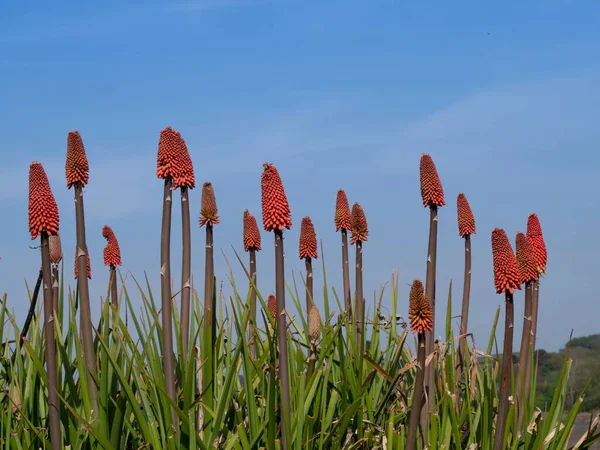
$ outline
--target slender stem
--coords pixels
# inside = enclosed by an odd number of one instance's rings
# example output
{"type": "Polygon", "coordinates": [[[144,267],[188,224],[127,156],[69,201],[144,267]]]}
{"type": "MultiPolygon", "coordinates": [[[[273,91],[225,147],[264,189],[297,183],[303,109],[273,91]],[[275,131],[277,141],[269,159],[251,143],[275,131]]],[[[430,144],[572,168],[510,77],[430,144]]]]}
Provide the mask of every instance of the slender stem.
{"type": "Polygon", "coordinates": [[[211,414],[208,409],[213,410],[214,396],[214,383],[213,354],[214,335],[213,331],[214,319],[213,299],[214,285],[213,226],[207,223],[206,229],[205,268],[204,315],[204,355],[202,395],[204,404],[207,410],[204,414],[205,422],[205,428],[207,431],[211,428],[206,426],[212,422],[211,414]]]}
{"type": "Polygon", "coordinates": [[[53,306],[53,313],[58,315],[59,304],[59,278],[58,263],[51,263],[52,271],[52,284],[53,306]]]}
{"type": "Polygon", "coordinates": [[[279,351],[279,374],[281,382],[281,421],[280,425],[281,445],[282,449],[287,449],[287,434],[286,430],[291,426],[290,403],[290,394],[287,339],[287,330],[285,306],[285,292],[284,259],[283,234],[281,230],[275,230],[275,261],[276,283],[276,328],[279,351]]]}
{"type": "Polygon", "coordinates": [[[311,342],[310,346],[308,362],[307,373],[307,381],[310,380],[314,372],[317,356],[316,358],[316,353],[317,347],[316,342],[311,342]]]}
{"type": "Polygon", "coordinates": [[[411,411],[410,415],[407,441],[407,450],[415,450],[417,447],[417,429],[420,421],[421,411],[424,399],[424,373],[426,346],[426,338],[424,333],[418,333],[418,341],[417,360],[415,386],[413,396],[411,411]]]}
{"type": "Polygon", "coordinates": [[[310,257],[306,257],[305,260],[305,265],[307,274],[306,277],[306,306],[307,320],[308,318],[308,314],[313,303],[313,278],[312,261],[310,257]]]}
{"type": "Polygon", "coordinates": [[[342,243],[342,259],[343,279],[343,283],[345,306],[346,312],[348,316],[352,316],[352,303],[350,281],[349,266],[348,243],[348,239],[347,230],[344,228],[341,229],[342,243]]]}
{"type": "MultiPolygon", "coordinates": [[[[524,374],[524,387],[527,400],[529,400],[529,395],[531,372],[531,355],[532,351],[535,351],[534,332],[534,315],[535,317],[535,323],[537,327],[537,313],[538,299],[534,299],[534,287],[537,283],[532,281],[528,287],[526,283],[526,295],[529,295],[531,302],[531,307],[529,315],[530,319],[529,322],[530,326],[528,335],[527,336],[528,341],[527,352],[526,370],[524,374]]],[[[524,314],[527,316],[527,309],[524,314]]]]}
{"type": "Polygon", "coordinates": [[[32,295],[30,306],[28,313],[20,334],[20,339],[21,345],[26,336],[34,314],[35,312],[36,305],[43,278],[43,268],[41,268],[39,272],[35,287],[32,295]]]}
{"type": "MultiPolygon", "coordinates": [[[[171,300],[170,269],[170,248],[171,226],[172,204],[172,178],[166,178],[164,186],[161,239],[161,297],[162,319],[163,357],[163,368],[165,379],[167,394],[173,402],[176,399],[173,347],[172,312],[171,300]]],[[[175,419],[173,408],[171,408],[171,417],[169,421],[171,425],[175,419]]]]}
{"type": "Polygon", "coordinates": [[[505,296],[506,300],[505,328],[503,353],[501,385],[499,399],[499,404],[494,444],[493,450],[502,450],[504,447],[504,438],[506,427],[507,418],[509,406],[508,401],[510,390],[510,386],[512,370],[513,331],[514,319],[514,309],[513,294],[506,292],[505,296]]]}
{"type": "Polygon", "coordinates": [[[519,433],[523,422],[524,414],[524,409],[526,402],[523,400],[528,398],[528,379],[530,355],[531,337],[532,309],[532,298],[531,281],[525,282],[525,302],[522,335],[519,356],[519,366],[516,374],[515,387],[518,411],[516,429],[519,433]],[[523,383],[523,390],[520,388],[523,383]]]}
{"type": "MultiPolygon", "coordinates": [[[[428,248],[428,253],[426,271],[426,292],[432,311],[432,330],[426,332],[426,355],[430,355],[433,351],[435,335],[435,324],[436,300],[435,296],[436,278],[437,244],[438,220],[438,211],[436,205],[430,205],[430,230],[428,248]]],[[[435,392],[434,375],[435,361],[431,360],[430,364],[425,369],[425,386],[426,398],[425,402],[427,407],[423,409],[421,420],[422,429],[425,430],[425,442],[427,433],[427,414],[432,411],[435,404],[435,392]]]]}
{"type": "Polygon", "coordinates": [[[118,307],[118,293],[117,284],[116,267],[112,265],[111,265],[109,271],[110,269],[110,274],[109,279],[111,294],[111,301],[112,305],[116,308],[118,307]]]}
{"type": "MultiPolygon", "coordinates": [[[[257,298],[256,291],[253,287],[251,287],[250,298],[250,316],[249,343],[252,357],[256,359],[256,341],[255,343],[256,335],[256,302],[257,298]]],[[[250,272],[251,278],[255,286],[257,282],[256,267],[256,250],[253,248],[249,248],[249,260],[250,272]]]]}
{"type": "Polygon", "coordinates": [[[363,321],[364,309],[363,284],[362,274],[363,274],[362,241],[356,241],[356,272],[355,276],[356,292],[355,319],[357,346],[359,355],[362,355],[363,331],[364,325],[363,321]]]}
{"type": "Polygon", "coordinates": [[[182,232],[182,267],[181,290],[181,330],[182,352],[185,360],[188,354],[190,319],[190,308],[191,286],[190,280],[191,276],[191,234],[189,196],[188,186],[181,186],[181,193],[182,232]]]}
{"type": "MultiPolygon", "coordinates": [[[[460,333],[462,335],[466,334],[468,329],[469,304],[470,300],[471,278],[471,241],[470,234],[468,234],[464,237],[465,245],[465,261],[464,276],[463,293],[461,314],[460,333]]],[[[459,365],[456,372],[457,393],[461,392],[460,391],[461,375],[465,365],[466,351],[466,336],[460,339],[459,348],[459,365]]]]}
{"type": "Polygon", "coordinates": [[[532,282],[532,322],[531,339],[531,343],[534,353],[535,353],[537,333],[538,318],[539,300],[539,282],[532,282]]]}
{"type": "MultiPolygon", "coordinates": [[[[55,331],[53,311],[53,300],[51,282],[51,269],[49,251],[49,239],[46,232],[42,232],[41,239],[41,249],[43,280],[44,316],[45,345],[47,372],[48,378],[48,395],[50,422],[50,429],[51,445],[53,450],[60,450],[62,447],[62,442],[60,426],[60,416],[58,390],[55,338],[55,331]]],[[[79,273],[85,274],[85,270],[79,273]]]]}
{"type": "Polygon", "coordinates": [[[89,288],[87,274],[87,250],[85,226],[85,220],[83,196],[83,187],[81,183],[76,183],[74,187],[76,222],[78,276],[77,281],[80,303],[80,322],[83,344],[84,358],[88,372],[88,387],[93,415],[98,414],[98,388],[96,382],[96,364],[93,344],[91,310],[89,298],[89,288]]]}

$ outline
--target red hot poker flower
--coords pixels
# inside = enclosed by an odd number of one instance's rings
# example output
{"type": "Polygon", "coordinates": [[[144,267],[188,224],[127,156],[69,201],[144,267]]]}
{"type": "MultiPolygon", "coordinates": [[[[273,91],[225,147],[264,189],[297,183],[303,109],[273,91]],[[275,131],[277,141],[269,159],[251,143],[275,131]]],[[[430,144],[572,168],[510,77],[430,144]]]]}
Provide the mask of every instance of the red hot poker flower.
{"type": "Polygon", "coordinates": [[[259,251],[261,250],[261,236],[257,224],[256,219],[247,209],[244,211],[243,222],[243,236],[244,248],[246,252],[252,249],[259,251]]]}
{"type": "Polygon", "coordinates": [[[521,277],[515,255],[505,232],[503,229],[497,228],[492,231],[492,250],[494,270],[494,280],[497,294],[508,292],[512,294],[515,289],[521,289],[520,282],[521,277]]]}
{"type": "MultiPolygon", "coordinates": [[[[86,264],[87,278],[89,279],[93,278],[91,276],[91,268],[89,254],[86,254],[86,264]]],[[[78,277],[78,259],[77,250],[76,252],[75,258],[74,271],[75,279],[79,278],[78,277]]]]}
{"type": "Polygon", "coordinates": [[[318,258],[317,247],[317,241],[314,226],[309,216],[302,218],[299,245],[299,253],[300,259],[311,258],[315,259],[318,258]]]}
{"type": "Polygon", "coordinates": [[[219,218],[214,191],[211,182],[205,182],[202,191],[201,204],[200,223],[200,227],[203,227],[204,225],[208,225],[212,226],[219,223],[219,218]]]}
{"type": "Polygon", "coordinates": [[[277,310],[276,305],[276,299],[274,295],[270,294],[268,298],[267,307],[268,305],[268,310],[271,316],[275,321],[276,319],[276,314],[277,310]]]}
{"type": "Polygon", "coordinates": [[[336,226],[336,231],[340,231],[342,229],[350,230],[351,226],[351,216],[350,209],[347,197],[345,192],[343,189],[339,189],[337,193],[335,217],[334,221],[336,226]]]}
{"type": "Polygon", "coordinates": [[[424,293],[424,288],[422,282],[417,278],[415,278],[411,287],[409,298],[409,317],[411,329],[414,334],[424,333],[426,331],[432,331],[433,325],[433,313],[428,299],[424,293]]]}
{"type": "Polygon", "coordinates": [[[176,189],[180,187],[186,187],[192,190],[195,186],[195,179],[193,165],[185,142],[183,138],[179,135],[179,148],[176,157],[175,165],[176,170],[173,176],[173,188],[176,189]]]}
{"type": "Polygon", "coordinates": [[[58,264],[62,259],[62,254],[61,243],[59,235],[49,236],[49,245],[50,261],[54,264],[58,264]]]}
{"type": "Polygon", "coordinates": [[[364,242],[368,240],[368,230],[366,217],[364,211],[361,206],[357,203],[355,203],[352,208],[351,219],[351,238],[350,243],[353,244],[358,241],[364,242]]]}
{"type": "Polygon", "coordinates": [[[80,135],[77,131],[71,131],[68,133],[67,144],[66,173],[67,186],[69,189],[74,185],[79,183],[83,186],[87,185],[89,177],[89,166],[82,139],[80,135]]]}
{"type": "Polygon", "coordinates": [[[459,234],[462,237],[464,237],[471,234],[475,234],[475,222],[473,214],[470,206],[464,194],[459,192],[457,199],[458,224],[459,234]]]}
{"type": "Polygon", "coordinates": [[[444,194],[440,179],[438,175],[436,167],[430,155],[423,153],[420,162],[420,180],[422,200],[425,207],[432,206],[434,205],[440,207],[445,205],[444,194]]]}
{"type": "Polygon", "coordinates": [[[170,127],[168,127],[161,131],[159,139],[157,158],[157,177],[163,179],[177,177],[180,173],[180,169],[178,166],[178,154],[181,150],[181,135],[170,127]]]}
{"type": "Polygon", "coordinates": [[[280,176],[274,165],[265,162],[263,165],[264,170],[261,176],[262,200],[263,224],[265,231],[280,230],[281,232],[285,228],[290,229],[292,224],[291,213],[280,176]]]}
{"type": "Polygon", "coordinates": [[[30,165],[29,178],[29,208],[28,215],[29,229],[32,240],[40,236],[42,232],[46,232],[50,236],[57,235],[59,230],[59,216],[57,204],[53,195],[45,172],[42,166],[39,162],[35,161],[30,165]]]}
{"type": "Polygon", "coordinates": [[[545,273],[547,261],[547,254],[546,247],[542,233],[542,231],[538,216],[534,213],[531,213],[528,218],[527,229],[527,237],[531,244],[535,256],[538,273],[541,275],[545,273]]]}
{"type": "Polygon", "coordinates": [[[521,277],[519,282],[524,283],[530,281],[538,281],[538,275],[536,262],[534,253],[530,243],[527,238],[522,232],[518,232],[516,238],[516,257],[521,277]]]}
{"type": "Polygon", "coordinates": [[[102,236],[107,240],[107,244],[105,248],[103,253],[104,259],[104,266],[110,266],[116,267],[122,265],[122,263],[119,244],[113,231],[109,226],[105,225],[102,230],[102,236]]]}

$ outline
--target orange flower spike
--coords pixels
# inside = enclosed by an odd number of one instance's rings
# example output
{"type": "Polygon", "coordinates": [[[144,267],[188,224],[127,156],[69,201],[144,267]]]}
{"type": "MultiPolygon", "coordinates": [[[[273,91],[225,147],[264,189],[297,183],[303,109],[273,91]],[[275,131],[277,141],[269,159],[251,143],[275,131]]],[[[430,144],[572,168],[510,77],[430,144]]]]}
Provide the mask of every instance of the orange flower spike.
{"type": "Polygon", "coordinates": [[[334,220],[336,227],[336,232],[342,229],[350,230],[351,226],[351,214],[349,205],[347,197],[345,192],[343,189],[339,189],[337,194],[336,203],[335,219],[334,220]]]}
{"type": "Polygon", "coordinates": [[[113,267],[121,266],[122,264],[120,249],[118,242],[114,233],[109,226],[105,225],[102,230],[102,236],[107,240],[107,244],[105,248],[103,253],[105,266],[115,266],[113,267]]]}
{"type": "Polygon", "coordinates": [[[315,259],[318,258],[317,247],[317,241],[314,226],[309,216],[302,218],[299,245],[299,253],[300,259],[311,258],[315,259]]]}
{"type": "Polygon", "coordinates": [[[275,297],[272,293],[271,295],[269,295],[267,304],[269,313],[274,320],[276,320],[276,310],[277,312],[276,303],[276,299],[275,297]]]}
{"type": "Polygon", "coordinates": [[[497,294],[508,292],[512,294],[515,289],[521,290],[521,276],[515,255],[505,232],[503,229],[497,228],[492,232],[492,249],[494,272],[494,280],[497,294]]]}
{"type": "MultiPolygon", "coordinates": [[[[86,267],[87,275],[88,279],[91,279],[91,268],[89,254],[87,254],[86,257],[86,267]]],[[[77,253],[76,251],[74,269],[75,279],[79,278],[78,277],[78,260],[77,253]]]]}
{"type": "Polygon", "coordinates": [[[252,249],[259,251],[261,250],[261,236],[257,224],[256,219],[247,209],[244,211],[243,222],[243,236],[244,248],[246,252],[252,249]]]}
{"type": "Polygon", "coordinates": [[[540,275],[544,274],[546,270],[547,258],[547,252],[538,216],[534,213],[531,213],[528,218],[527,229],[527,237],[532,247],[536,261],[537,270],[540,275]]]}
{"type": "Polygon", "coordinates": [[[462,237],[464,237],[468,235],[475,234],[475,222],[473,214],[470,206],[464,194],[459,192],[457,199],[457,211],[459,235],[462,237]]]}
{"type": "Polygon", "coordinates": [[[200,227],[207,225],[211,226],[219,223],[219,218],[214,191],[211,182],[205,182],[202,189],[201,205],[200,220],[200,227]]]}
{"type": "Polygon", "coordinates": [[[366,217],[364,211],[361,206],[357,203],[355,203],[352,208],[351,217],[351,239],[350,241],[351,245],[359,241],[363,242],[368,241],[368,230],[366,217]]]}
{"type": "Polygon", "coordinates": [[[288,202],[281,179],[277,170],[274,165],[265,162],[263,165],[264,170],[261,176],[263,225],[266,232],[276,229],[281,231],[285,228],[290,229],[292,224],[291,213],[288,202]]]}
{"type": "Polygon", "coordinates": [[[159,139],[157,158],[157,177],[163,179],[177,177],[180,173],[178,166],[178,154],[181,149],[181,135],[170,127],[168,127],[161,131],[159,139]]]}
{"type": "Polygon", "coordinates": [[[427,207],[434,205],[440,207],[445,205],[443,188],[435,165],[430,155],[423,153],[420,162],[420,177],[421,193],[424,206],[427,207]]]}
{"type": "Polygon", "coordinates": [[[32,240],[40,236],[42,232],[46,232],[50,236],[57,235],[59,230],[59,216],[57,204],[51,190],[47,176],[42,166],[39,162],[35,161],[30,165],[29,178],[29,198],[28,217],[29,229],[32,240]]]}
{"type": "Polygon", "coordinates": [[[518,232],[516,238],[516,257],[521,277],[519,282],[524,283],[530,281],[538,281],[538,277],[537,266],[533,249],[528,239],[522,232],[518,232]]]}
{"type": "Polygon", "coordinates": [[[49,245],[50,261],[54,264],[58,264],[62,259],[62,251],[60,238],[58,234],[49,237],[49,245]]]}
{"type": "Polygon", "coordinates": [[[414,334],[424,333],[426,331],[432,331],[433,323],[433,313],[427,297],[425,296],[423,284],[418,278],[415,278],[411,287],[409,298],[409,318],[411,329],[414,334]]]}
{"type": "Polygon", "coordinates": [[[181,187],[186,187],[192,190],[195,186],[195,179],[193,165],[185,142],[183,138],[179,135],[179,149],[176,155],[175,172],[173,175],[173,185],[174,189],[181,187]]]}
{"type": "Polygon", "coordinates": [[[67,186],[69,189],[75,184],[79,183],[83,186],[88,185],[89,175],[89,166],[83,142],[80,134],[76,131],[69,131],[67,139],[67,151],[66,166],[65,164],[67,186]]]}

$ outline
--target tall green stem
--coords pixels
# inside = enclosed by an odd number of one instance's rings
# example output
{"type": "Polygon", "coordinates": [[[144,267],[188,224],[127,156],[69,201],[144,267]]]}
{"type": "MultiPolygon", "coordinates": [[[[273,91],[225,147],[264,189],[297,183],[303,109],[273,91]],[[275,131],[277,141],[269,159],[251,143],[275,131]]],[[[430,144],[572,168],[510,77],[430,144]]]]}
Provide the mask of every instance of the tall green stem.
{"type": "Polygon", "coordinates": [[[499,399],[499,404],[493,450],[504,450],[504,438],[506,427],[509,405],[509,398],[512,369],[512,358],[514,326],[514,309],[513,294],[506,292],[505,297],[506,314],[505,315],[505,328],[502,366],[501,385],[499,399]]]}
{"type": "Polygon", "coordinates": [[[206,431],[211,430],[209,425],[212,421],[211,413],[207,410],[213,410],[214,398],[214,351],[213,347],[214,343],[214,311],[213,307],[214,275],[213,226],[207,223],[206,231],[205,266],[204,317],[204,343],[203,388],[202,397],[206,409],[204,414],[205,426],[206,431]]]}
{"type": "Polygon", "coordinates": [[[83,188],[82,184],[78,182],[74,186],[76,222],[78,277],[77,279],[80,303],[80,323],[82,335],[84,358],[88,372],[88,387],[93,415],[97,417],[98,411],[98,388],[96,382],[96,364],[93,343],[91,313],[89,297],[89,288],[87,274],[87,251],[83,194],[83,188]]]}
{"type": "Polygon", "coordinates": [[[118,307],[118,293],[117,284],[116,267],[112,265],[111,264],[109,271],[109,280],[111,295],[111,301],[112,305],[116,308],[118,307]]]}
{"type": "MultiPolygon", "coordinates": [[[[250,299],[250,316],[249,343],[252,357],[256,359],[256,341],[255,343],[256,335],[256,298],[257,300],[256,290],[251,286],[250,299]]],[[[253,248],[249,248],[249,257],[250,275],[255,287],[257,285],[256,266],[256,250],[253,248]]]]}
{"type": "Polygon", "coordinates": [[[285,287],[283,233],[279,230],[274,230],[275,238],[275,255],[276,289],[276,328],[279,351],[279,374],[281,382],[281,421],[280,425],[281,443],[282,449],[288,449],[287,442],[288,435],[287,430],[291,428],[290,399],[289,370],[288,363],[287,330],[285,306],[285,287]]]}
{"type": "Polygon", "coordinates": [[[341,229],[342,243],[342,258],[343,280],[344,297],[345,303],[346,314],[351,317],[352,311],[352,303],[350,282],[349,265],[348,242],[348,237],[347,230],[344,228],[341,229]]]}
{"type": "Polygon", "coordinates": [[[308,322],[308,316],[311,307],[313,303],[313,276],[312,261],[310,257],[305,258],[306,276],[306,316],[308,322]]]}
{"type": "MultiPolygon", "coordinates": [[[[426,270],[426,295],[431,306],[432,314],[432,330],[426,332],[426,355],[430,355],[433,353],[435,334],[435,314],[436,310],[435,306],[436,302],[435,294],[436,278],[437,244],[438,220],[438,211],[436,205],[430,205],[430,228],[427,263],[426,270]]],[[[425,367],[425,376],[426,408],[423,409],[421,420],[421,425],[425,435],[424,442],[426,441],[427,429],[427,414],[434,408],[435,400],[434,367],[435,363],[433,358],[429,365],[425,367]]]]}
{"type": "Polygon", "coordinates": [[[537,329],[538,321],[539,299],[539,282],[532,282],[532,322],[531,343],[534,353],[536,347],[537,329]]]}
{"type": "MultiPolygon", "coordinates": [[[[62,449],[62,442],[60,426],[60,413],[59,406],[57,372],[55,337],[55,328],[53,310],[53,302],[51,268],[49,252],[49,239],[46,232],[42,232],[41,237],[41,251],[42,261],[43,283],[44,313],[45,347],[47,371],[48,383],[48,395],[50,422],[50,438],[52,450],[58,450],[62,449]]],[[[86,274],[85,269],[79,273],[86,274]]]]}
{"type": "Polygon", "coordinates": [[[424,370],[425,366],[426,338],[424,333],[418,333],[418,340],[417,359],[415,385],[410,415],[407,442],[407,450],[415,450],[417,447],[417,431],[420,420],[424,394],[424,370]]]}
{"type": "MultiPolygon", "coordinates": [[[[176,399],[175,379],[174,366],[173,343],[172,316],[170,274],[170,248],[171,226],[172,204],[172,178],[165,178],[163,202],[161,242],[161,297],[162,319],[163,357],[163,365],[167,394],[174,402],[176,399]]],[[[171,416],[169,422],[174,423],[175,417],[173,409],[171,407],[171,416]]]]}
{"type": "MultiPolygon", "coordinates": [[[[466,335],[468,328],[469,304],[470,302],[471,276],[471,242],[470,233],[464,236],[465,246],[465,256],[464,279],[460,329],[460,335],[466,335]]],[[[457,393],[460,393],[461,374],[464,369],[466,354],[466,337],[460,338],[459,351],[459,364],[457,368],[457,374],[456,378],[457,388],[457,393]]]]}
{"type": "Polygon", "coordinates": [[[524,417],[524,408],[528,397],[529,375],[531,344],[532,316],[533,305],[531,281],[525,282],[525,301],[523,325],[522,336],[519,357],[519,367],[516,376],[515,388],[518,408],[517,425],[516,429],[519,433],[524,417]],[[523,390],[520,388],[523,383],[523,390]]]}
{"type": "Polygon", "coordinates": [[[182,185],[181,190],[182,231],[182,269],[181,292],[181,333],[183,360],[186,360],[188,353],[189,331],[190,321],[191,271],[191,236],[190,213],[188,187],[182,185]]]}
{"type": "Polygon", "coordinates": [[[355,276],[356,292],[356,300],[355,321],[357,345],[359,357],[362,357],[362,351],[364,323],[364,308],[363,285],[363,281],[362,276],[363,272],[362,243],[359,239],[356,243],[356,272],[355,276]]]}

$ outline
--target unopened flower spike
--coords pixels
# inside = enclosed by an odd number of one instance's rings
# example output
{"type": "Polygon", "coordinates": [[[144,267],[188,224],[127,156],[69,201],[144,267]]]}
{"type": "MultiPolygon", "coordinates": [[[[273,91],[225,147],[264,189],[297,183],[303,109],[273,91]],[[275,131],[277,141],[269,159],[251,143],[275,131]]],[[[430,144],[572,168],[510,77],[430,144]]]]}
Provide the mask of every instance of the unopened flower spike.
{"type": "Polygon", "coordinates": [[[119,245],[116,237],[113,231],[109,226],[105,225],[102,230],[102,236],[107,240],[107,244],[104,250],[103,257],[104,255],[104,266],[110,266],[116,267],[122,265],[121,256],[119,245]]]}
{"type": "Polygon", "coordinates": [[[291,213],[286,195],[278,172],[274,165],[265,162],[263,165],[264,170],[261,176],[261,182],[263,226],[266,231],[278,230],[282,232],[284,228],[290,229],[292,224],[291,213]]]}
{"type": "Polygon", "coordinates": [[[78,183],[84,186],[88,184],[89,176],[89,166],[83,142],[80,134],[76,131],[70,131],[68,134],[67,142],[66,175],[67,186],[69,189],[74,185],[78,183]]]}
{"type": "Polygon", "coordinates": [[[354,244],[358,241],[362,242],[366,242],[368,239],[368,229],[366,217],[363,208],[357,203],[355,203],[352,208],[351,217],[351,238],[350,243],[354,244]]]}
{"type": "Polygon", "coordinates": [[[425,333],[425,331],[432,331],[433,323],[433,315],[430,303],[424,292],[424,288],[422,282],[417,278],[415,278],[412,284],[409,296],[409,318],[411,329],[414,334],[418,334],[425,333]]]}
{"type": "Polygon", "coordinates": [[[256,218],[246,209],[243,216],[243,239],[244,247],[245,251],[249,251],[252,249],[259,251],[261,250],[261,236],[257,225],[256,218]]]}
{"type": "Polygon", "coordinates": [[[475,234],[475,222],[473,214],[470,206],[464,194],[459,192],[457,199],[457,210],[458,224],[459,234],[462,238],[468,235],[475,234]]]}
{"type": "Polygon", "coordinates": [[[541,275],[545,274],[547,262],[547,252],[545,242],[543,236],[540,222],[537,214],[531,213],[528,218],[527,229],[527,237],[531,244],[535,256],[538,273],[541,275]]]}
{"type": "Polygon", "coordinates": [[[492,249],[494,272],[494,281],[497,293],[499,294],[507,292],[511,294],[516,290],[521,290],[521,277],[516,258],[507,236],[503,229],[497,228],[492,231],[492,249]]]}
{"type": "Polygon", "coordinates": [[[212,184],[209,182],[205,182],[202,189],[201,205],[200,220],[200,227],[207,225],[213,226],[214,225],[219,224],[219,218],[216,201],[214,190],[212,184]]]}
{"type": "Polygon", "coordinates": [[[351,230],[351,214],[349,205],[347,197],[345,192],[343,189],[339,189],[337,193],[336,204],[335,216],[334,220],[336,228],[336,231],[341,231],[342,229],[351,230]]]}
{"type": "Polygon", "coordinates": [[[299,245],[299,255],[300,259],[311,258],[315,259],[318,258],[317,247],[317,241],[314,226],[309,216],[302,218],[299,245]]]}
{"type": "Polygon", "coordinates": [[[28,215],[29,229],[32,241],[45,232],[50,236],[57,235],[59,230],[59,216],[57,204],[51,190],[47,176],[42,166],[39,162],[35,161],[30,165],[29,176],[29,202],[28,215]]]}
{"type": "Polygon", "coordinates": [[[423,153],[420,162],[420,183],[423,205],[426,207],[435,206],[440,207],[445,205],[444,193],[440,179],[435,165],[430,155],[423,153]]]}

